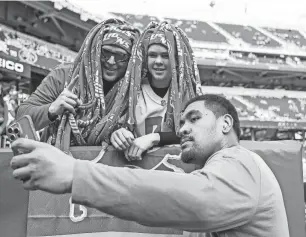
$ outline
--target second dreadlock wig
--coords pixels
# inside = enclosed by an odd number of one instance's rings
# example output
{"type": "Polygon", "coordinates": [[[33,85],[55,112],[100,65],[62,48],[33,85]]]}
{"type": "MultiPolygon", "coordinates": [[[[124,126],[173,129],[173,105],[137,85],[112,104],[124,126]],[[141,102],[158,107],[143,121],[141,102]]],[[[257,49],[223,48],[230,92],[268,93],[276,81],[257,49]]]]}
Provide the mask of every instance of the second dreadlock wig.
{"type": "MultiPolygon", "coordinates": [[[[126,96],[129,88],[129,81],[126,77],[118,81],[108,93],[104,96],[101,60],[101,51],[102,45],[114,45],[122,48],[131,53],[140,34],[139,30],[135,28],[126,22],[118,19],[108,19],[95,26],[88,34],[82,45],[70,70],[68,79],[65,88],[76,94],[82,103],[78,108],[78,112],[76,116],[66,111],[61,117],[58,128],[53,129],[53,134],[49,138],[48,142],[63,150],[68,151],[70,144],[72,138],[74,145],[100,145],[107,138],[110,131],[124,110],[127,106],[127,100],[126,96]],[[70,139],[70,133],[74,136],[70,139]]],[[[128,65],[132,65],[130,60],[128,65]]]]}
{"type": "Polygon", "coordinates": [[[148,48],[153,44],[163,44],[167,49],[171,66],[172,78],[169,89],[169,95],[166,114],[164,123],[173,131],[178,132],[179,130],[179,121],[181,109],[185,102],[194,97],[202,94],[200,80],[194,54],[187,37],[181,29],[173,25],[166,22],[157,23],[152,21],[141,35],[132,53],[131,59],[132,63],[129,66],[133,67],[128,69],[127,80],[130,80],[129,105],[127,120],[127,124],[133,131],[136,125],[135,109],[141,88],[142,81],[146,80],[148,78],[147,57],[148,48]]]}

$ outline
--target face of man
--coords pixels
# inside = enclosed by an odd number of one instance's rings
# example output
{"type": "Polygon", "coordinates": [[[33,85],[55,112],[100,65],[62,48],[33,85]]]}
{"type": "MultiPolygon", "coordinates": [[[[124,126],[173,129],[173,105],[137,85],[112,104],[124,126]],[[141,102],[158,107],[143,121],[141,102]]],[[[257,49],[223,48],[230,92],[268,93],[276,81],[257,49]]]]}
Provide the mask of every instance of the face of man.
{"type": "Polygon", "coordinates": [[[130,56],[127,51],[119,47],[110,45],[104,45],[102,48],[101,56],[101,60],[103,75],[102,75],[104,80],[111,82],[115,82],[121,79],[125,74],[130,56]]]}
{"type": "Polygon", "coordinates": [[[152,81],[151,82],[154,87],[159,88],[167,88],[170,84],[172,76],[171,75],[171,65],[167,48],[161,45],[157,44],[154,44],[148,47],[148,69],[151,76],[152,81]]]}
{"type": "Polygon", "coordinates": [[[222,131],[222,116],[217,119],[213,112],[205,107],[204,101],[196,101],[187,106],[181,117],[180,126],[181,147],[182,151],[181,158],[183,162],[188,163],[193,163],[199,165],[203,167],[208,158],[217,151],[221,149],[222,131]]]}

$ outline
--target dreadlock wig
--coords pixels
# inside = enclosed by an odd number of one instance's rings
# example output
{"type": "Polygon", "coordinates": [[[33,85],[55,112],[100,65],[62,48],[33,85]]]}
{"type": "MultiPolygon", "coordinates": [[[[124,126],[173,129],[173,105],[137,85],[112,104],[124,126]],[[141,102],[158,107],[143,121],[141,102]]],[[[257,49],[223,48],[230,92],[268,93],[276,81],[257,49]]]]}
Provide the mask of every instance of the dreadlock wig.
{"type": "Polygon", "coordinates": [[[160,44],[166,47],[168,51],[171,66],[172,78],[169,89],[169,95],[166,114],[163,124],[173,131],[178,132],[179,130],[179,122],[181,109],[185,102],[197,95],[202,94],[200,80],[194,54],[187,37],[183,31],[179,28],[166,22],[157,23],[155,22],[151,22],[140,37],[132,53],[131,59],[132,63],[128,66],[132,66],[132,68],[128,68],[127,80],[130,80],[129,105],[127,119],[127,124],[131,130],[135,131],[136,122],[135,113],[135,109],[141,88],[141,83],[148,80],[147,57],[148,48],[153,44],[160,44]]]}
{"type": "Polygon", "coordinates": [[[122,48],[131,54],[134,46],[140,34],[139,30],[133,27],[124,21],[117,19],[108,19],[95,26],[88,34],[81,47],[70,69],[69,77],[65,85],[65,88],[77,95],[82,103],[78,108],[76,116],[66,111],[61,117],[58,125],[49,139],[48,142],[65,151],[69,151],[70,140],[76,145],[100,145],[108,136],[110,131],[127,106],[127,100],[126,96],[129,88],[129,81],[126,77],[118,81],[106,95],[104,96],[101,60],[101,49],[103,45],[114,45],[122,48]],[[72,133],[73,137],[69,138],[72,133]]]}

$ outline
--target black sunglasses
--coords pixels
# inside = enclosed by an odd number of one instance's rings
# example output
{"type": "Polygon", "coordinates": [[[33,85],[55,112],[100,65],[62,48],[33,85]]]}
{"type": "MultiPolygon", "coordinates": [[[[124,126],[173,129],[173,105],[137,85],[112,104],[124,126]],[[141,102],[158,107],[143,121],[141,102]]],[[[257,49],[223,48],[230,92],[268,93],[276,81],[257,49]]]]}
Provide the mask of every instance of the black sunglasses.
{"type": "Polygon", "coordinates": [[[106,61],[108,61],[109,60],[111,56],[113,56],[116,63],[123,62],[125,62],[129,60],[130,56],[129,54],[120,53],[116,52],[108,51],[110,50],[104,49],[102,47],[101,54],[101,58],[106,61]]]}

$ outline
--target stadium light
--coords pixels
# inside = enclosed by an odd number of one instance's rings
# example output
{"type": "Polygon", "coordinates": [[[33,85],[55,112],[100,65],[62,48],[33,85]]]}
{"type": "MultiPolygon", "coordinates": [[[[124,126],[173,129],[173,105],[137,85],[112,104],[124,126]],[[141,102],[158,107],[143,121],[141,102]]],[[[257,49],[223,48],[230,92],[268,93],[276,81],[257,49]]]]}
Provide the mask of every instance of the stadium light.
{"type": "Polygon", "coordinates": [[[61,2],[56,1],[55,3],[54,1],[54,8],[58,10],[62,10],[63,8],[63,4],[62,6],[61,2]]]}
{"type": "Polygon", "coordinates": [[[215,5],[217,3],[215,1],[211,1],[209,5],[212,9],[215,5]]]}
{"type": "Polygon", "coordinates": [[[89,19],[89,15],[83,12],[81,12],[80,17],[81,20],[85,22],[89,19]]]}

